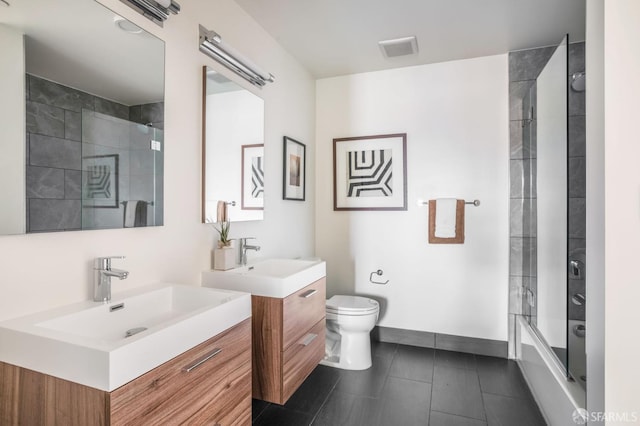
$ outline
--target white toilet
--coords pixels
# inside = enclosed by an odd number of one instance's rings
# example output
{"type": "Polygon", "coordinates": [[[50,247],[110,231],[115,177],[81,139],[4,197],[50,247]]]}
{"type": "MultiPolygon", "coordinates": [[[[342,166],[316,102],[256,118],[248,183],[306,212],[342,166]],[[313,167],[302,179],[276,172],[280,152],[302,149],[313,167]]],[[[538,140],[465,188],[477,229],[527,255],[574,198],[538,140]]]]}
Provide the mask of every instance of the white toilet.
{"type": "Polygon", "coordinates": [[[367,369],[372,366],[371,354],[370,333],[377,321],[379,312],[379,305],[377,301],[369,298],[357,296],[335,295],[326,301],[326,334],[325,357],[321,364],[348,370],[362,370],[367,369]]]}

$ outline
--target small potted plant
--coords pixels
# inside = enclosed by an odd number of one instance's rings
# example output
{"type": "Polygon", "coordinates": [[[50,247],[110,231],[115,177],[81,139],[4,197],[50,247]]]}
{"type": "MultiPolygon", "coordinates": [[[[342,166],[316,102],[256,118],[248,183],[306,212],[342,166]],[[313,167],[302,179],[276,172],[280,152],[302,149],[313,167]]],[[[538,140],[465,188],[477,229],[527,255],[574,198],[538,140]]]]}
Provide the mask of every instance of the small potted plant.
{"type": "Polygon", "coordinates": [[[219,239],[217,243],[218,247],[214,249],[214,255],[213,264],[215,270],[227,270],[235,267],[235,261],[236,257],[232,241],[229,237],[230,227],[230,221],[219,222],[219,227],[215,225],[214,226],[219,235],[219,239]]]}

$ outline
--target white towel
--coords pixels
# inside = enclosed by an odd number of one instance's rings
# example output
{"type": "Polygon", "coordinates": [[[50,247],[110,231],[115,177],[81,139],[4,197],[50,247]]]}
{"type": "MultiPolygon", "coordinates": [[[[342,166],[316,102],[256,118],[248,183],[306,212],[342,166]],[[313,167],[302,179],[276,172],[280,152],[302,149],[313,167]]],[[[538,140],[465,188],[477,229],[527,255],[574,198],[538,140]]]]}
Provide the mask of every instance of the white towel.
{"type": "Polygon", "coordinates": [[[143,201],[125,201],[124,222],[124,227],[127,228],[134,227],[135,225],[136,212],[138,203],[143,201]]]}
{"type": "Polygon", "coordinates": [[[434,236],[440,238],[454,238],[456,235],[456,220],[457,200],[452,198],[436,199],[436,219],[434,236]]]}

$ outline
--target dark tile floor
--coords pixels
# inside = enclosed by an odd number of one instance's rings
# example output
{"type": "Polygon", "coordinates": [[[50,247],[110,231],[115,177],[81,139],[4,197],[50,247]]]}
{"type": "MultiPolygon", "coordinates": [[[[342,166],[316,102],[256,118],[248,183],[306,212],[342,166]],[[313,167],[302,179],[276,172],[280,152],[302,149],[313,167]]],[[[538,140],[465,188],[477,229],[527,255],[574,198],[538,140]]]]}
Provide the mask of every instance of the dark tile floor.
{"type": "Polygon", "coordinates": [[[377,342],[372,345],[373,367],[364,371],[347,371],[319,365],[284,406],[253,400],[253,425],[288,426],[321,425],[336,426],[356,425],[371,426],[380,425],[403,426],[423,425],[438,426],[529,426],[546,425],[515,362],[502,359],[455,352],[377,342]]]}

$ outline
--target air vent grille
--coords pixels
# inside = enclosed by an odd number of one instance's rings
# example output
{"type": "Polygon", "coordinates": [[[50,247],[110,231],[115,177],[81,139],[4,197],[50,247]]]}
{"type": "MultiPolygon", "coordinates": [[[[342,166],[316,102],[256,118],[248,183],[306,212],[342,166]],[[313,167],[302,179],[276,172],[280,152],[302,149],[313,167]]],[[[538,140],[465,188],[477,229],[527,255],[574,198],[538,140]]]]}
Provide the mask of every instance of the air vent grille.
{"type": "Polygon", "coordinates": [[[381,50],[383,54],[386,58],[390,58],[409,55],[416,54],[418,53],[417,41],[415,35],[410,37],[406,37],[395,39],[380,41],[379,44],[381,50]]]}

